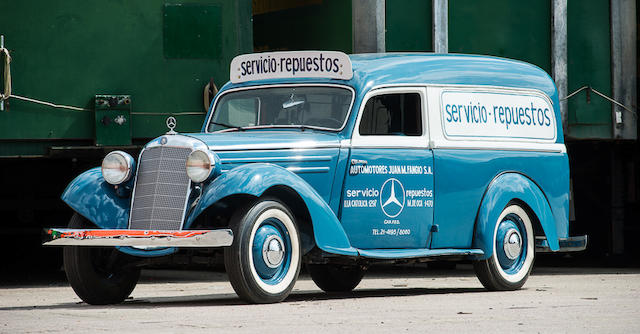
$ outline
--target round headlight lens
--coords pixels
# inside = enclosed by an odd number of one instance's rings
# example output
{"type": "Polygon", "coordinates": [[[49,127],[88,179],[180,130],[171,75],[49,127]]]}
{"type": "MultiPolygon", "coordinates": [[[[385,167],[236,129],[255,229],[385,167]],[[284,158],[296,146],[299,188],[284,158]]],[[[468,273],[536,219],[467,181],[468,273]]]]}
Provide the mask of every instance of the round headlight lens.
{"type": "Polygon", "coordinates": [[[113,185],[118,185],[129,180],[132,174],[133,158],[127,153],[120,151],[112,151],[103,159],[102,166],[102,173],[104,180],[113,185]]]}
{"type": "Polygon", "coordinates": [[[192,152],[189,156],[186,161],[186,169],[188,177],[195,183],[200,183],[205,181],[210,175],[215,166],[215,160],[206,152],[198,150],[192,152]]]}

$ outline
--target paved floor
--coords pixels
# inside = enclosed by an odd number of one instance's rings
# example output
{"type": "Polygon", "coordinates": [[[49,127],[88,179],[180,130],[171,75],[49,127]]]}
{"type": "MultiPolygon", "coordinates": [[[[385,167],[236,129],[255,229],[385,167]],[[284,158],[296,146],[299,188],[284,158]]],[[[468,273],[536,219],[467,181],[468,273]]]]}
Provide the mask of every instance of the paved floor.
{"type": "Polygon", "coordinates": [[[323,294],[305,274],[300,278],[292,295],[283,303],[268,305],[246,305],[237,298],[223,273],[148,270],[128,301],[120,305],[95,307],[81,303],[65,282],[23,287],[0,286],[0,333],[38,332],[53,333],[84,333],[108,332],[113,333],[206,332],[289,333],[312,332],[318,333],[425,332],[500,333],[504,332],[577,333],[640,333],[640,269],[577,269],[537,268],[523,289],[515,292],[488,292],[483,289],[469,266],[460,266],[456,271],[435,271],[422,268],[398,268],[397,272],[377,271],[368,275],[352,294],[323,294]]]}

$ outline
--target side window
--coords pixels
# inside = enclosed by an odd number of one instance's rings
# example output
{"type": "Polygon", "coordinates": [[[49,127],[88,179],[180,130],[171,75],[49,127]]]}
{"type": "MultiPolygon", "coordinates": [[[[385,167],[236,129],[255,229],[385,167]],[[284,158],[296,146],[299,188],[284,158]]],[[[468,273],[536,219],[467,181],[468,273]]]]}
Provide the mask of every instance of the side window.
{"type": "Polygon", "coordinates": [[[416,93],[399,93],[374,96],[367,101],[360,121],[359,132],[360,136],[373,135],[421,136],[423,132],[422,125],[422,111],[420,94],[416,93]]]}

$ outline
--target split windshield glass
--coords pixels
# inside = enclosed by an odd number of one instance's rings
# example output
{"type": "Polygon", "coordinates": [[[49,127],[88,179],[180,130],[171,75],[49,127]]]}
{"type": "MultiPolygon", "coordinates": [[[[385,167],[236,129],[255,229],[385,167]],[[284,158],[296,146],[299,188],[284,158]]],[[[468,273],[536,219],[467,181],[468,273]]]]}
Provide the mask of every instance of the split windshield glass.
{"type": "Polygon", "coordinates": [[[352,99],[352,92],[345,88],[322,86],[299,86],[297,87],[284,87],[260,88],[231,92],[223,95],[217,103],[212,117],[207,128],[209,132],[225,130],[240,130],[257,127],[294,127],[313,128],[329,130],[340,130],[344,125],[352,99]]]}

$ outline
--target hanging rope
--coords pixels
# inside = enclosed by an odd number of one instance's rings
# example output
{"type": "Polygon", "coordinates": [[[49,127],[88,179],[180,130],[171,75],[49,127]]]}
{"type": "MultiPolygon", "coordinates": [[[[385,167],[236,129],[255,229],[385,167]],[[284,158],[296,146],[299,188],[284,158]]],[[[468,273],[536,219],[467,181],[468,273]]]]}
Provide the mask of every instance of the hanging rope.
{"type": "Polygon", "coordinates": [[[58,105],[53,103],[30,98],[16,95],[12,95],[11,76],[10,67],[11,57],[8,49],[4,48],[0,48],[0,54],[4,55],[4,90],[2,94],[0,94],[0,101],[8,100],[9,98],[13,98],[29,102],[41,104],[56,108],[68,109],[72,110],[81,111],[91,111],[93,110],[78,107],[63,105],[58,105]]]}
{"type": "Polygon", "coordinates": [[[64,105],[59,105],[49,102],[39,100],[21,96],[15,95],[11,95],[11,98],[13,98],[25,101],[44,105],[49,106],[54,108],[67,109],[77,111],[93,111],[92,109],[88,109],[79,107],[64,105]]]}
{"type": "MultiPolygon", "coordinates": [[[[11,87],[11,78],[10,67],[11,57],[8,49],[2,47],[0,50],[0,55],[4,55],[4,79],[3,83],[4,91],[0,95],[0,101],[4,101],[12,98],[33,103],[44,105],[55,108],[77,111],[95,111],[90,109],[66,105],[62,105],[27,97],[12,94],[11,87]]],[[[184,112],[172,113],[150,112],[132,112],[131,115],[143,115],[154,116],[158,115],[162,116],[167,115],[202,115],[206,113],[202,112],[184,112]]]]}
{"type": "Polygon", "coordinates": [[[561,100],[567,100],[582,91],[585,90],[593,92],[598,95],[602,97],[612,103],[632,113],[636,116],[637,116],[637,112],[635,111],[631,108],[626,106],[615,100],[587,85],[578,89],[565,97],[560,99],[561,100]]]}

